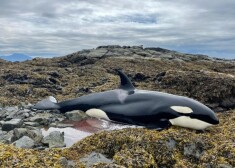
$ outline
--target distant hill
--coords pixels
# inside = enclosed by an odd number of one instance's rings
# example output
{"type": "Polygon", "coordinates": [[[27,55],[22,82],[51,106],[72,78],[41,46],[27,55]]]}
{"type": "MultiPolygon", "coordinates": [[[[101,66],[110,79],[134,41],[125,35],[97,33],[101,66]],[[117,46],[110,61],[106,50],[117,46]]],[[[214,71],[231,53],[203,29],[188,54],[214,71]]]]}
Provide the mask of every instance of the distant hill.
{"type": "Polygon", "coordinates": [[[19,62],[28,60],[32,60],[32,57],[29,56],[24,54],[18,53],[14,53],[14,54],[7,56],[0,56],[0,58],[8,61],[14,62],[19,61],[19,62]]]}

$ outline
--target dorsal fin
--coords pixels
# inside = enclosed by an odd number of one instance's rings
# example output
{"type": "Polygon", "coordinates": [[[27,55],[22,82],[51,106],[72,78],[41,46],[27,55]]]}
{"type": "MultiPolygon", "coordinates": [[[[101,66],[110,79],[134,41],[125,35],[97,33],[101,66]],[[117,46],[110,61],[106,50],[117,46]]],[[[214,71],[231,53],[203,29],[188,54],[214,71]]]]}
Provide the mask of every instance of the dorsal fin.
{"type": "Polygon", "coordinates": [[[135,89],[135,88],[130,80],[125,73],[124,73],[120,70],[115,70],[118,72],[121,82],[119,88],[125,90],[130,91],[134,91],[135,89]]]}

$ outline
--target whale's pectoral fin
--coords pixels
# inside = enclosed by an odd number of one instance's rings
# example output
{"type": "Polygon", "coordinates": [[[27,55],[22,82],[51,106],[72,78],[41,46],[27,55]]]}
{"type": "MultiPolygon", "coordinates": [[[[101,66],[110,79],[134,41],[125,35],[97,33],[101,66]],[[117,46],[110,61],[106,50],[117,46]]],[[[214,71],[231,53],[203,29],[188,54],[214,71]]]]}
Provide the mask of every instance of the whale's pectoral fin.
{"type": "Polygon", "coordinates": [[[34,109],[45,110],[59,109],[59,107],[57,103],[57,101],[54,97],[50,96],[49,97],[40,101],[30,108],[34,109]]]}
{"type": "Polygon", "coordinates": [[[146,128],[151,129],[155,129],[159,131],[164,130],[162,129],[167,129],[168,128],[172,125],[169,120],[162,120],[158,121],[156,123],[147,125],[146,124],[146,128]]]}
{"type": "Polygon", "coordinates": [[[116,70],[118,73],[121,81],[120,86],[119,88],[125,90],[129,91],[130,92],[135,90],[135,88],[130,80],[125,73],[124,73],[120,70],[116,70]]]}

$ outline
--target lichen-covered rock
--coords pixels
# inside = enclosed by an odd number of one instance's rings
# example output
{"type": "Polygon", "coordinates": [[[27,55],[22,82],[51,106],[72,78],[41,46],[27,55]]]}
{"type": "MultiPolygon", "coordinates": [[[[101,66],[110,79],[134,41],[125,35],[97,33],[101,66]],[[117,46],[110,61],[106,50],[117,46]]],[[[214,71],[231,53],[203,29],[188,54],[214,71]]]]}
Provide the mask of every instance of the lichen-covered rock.
{"type": "Polygon", "coordinates": [[[13,130],[12,130],[8,132],[4,131],[0,131],[0,143],[4,143],[7,144],[11,143],[14,135],[13,134],[13,130]]]}
{"type": "Polygon", "coordinates": [[[14,134],[13,139],[16,140],[17,140],[24,136],[27,136],[31,138],[36,142],[34,143],[39,143],[42,139],[43,138],[42,131],[39,129],[31,129],[31,130],[27,128],[15,128],[13,131],[13,136],[14,134]]]}
{"type": "Polygon", "coordinates": [[[45,144],[48,144],[49,146],[49,148],[57,148],[64,147],[66,146],[64,142],[64,135],[63,131],[62,133],[58,131],[54,131],[50,133],[49,134],[49,135],[43,138],[42,142],[45,144]]]}
{"type": "Polygon", "coordinates": [[[12,119],[9,121],[7,121],[2,124],[2,130],[5,131],[9,131],[15,129],[13,128],[18,128],[22,126],[23,122],[23,120],[21,119],[12,119]]]}
{"type": "Polygon", "coordinates": [[[86,167],[90,167],[95,164],[102,163],[113,163],[113,161],[107,158],[102,154],[94,152],[91,153],[85,157],[81,158],[79,161],[82,163],[84,163],[86,167]]]}
{"type": "Polygon", "coordinates": [[[21,148],[32,148],[35,144],[34,140],[28,137],[28,136],[24,136],[22,137],[13,143],[16,147],[21,148]]]}
{"type": "Polygon", "coordinates": [[[41,125],[47,126],[54,122],[59,121],[61,121],[65,119],[65,116],[61,114],[49,112],[45,112],[47,113],[38,113],[32,117],[30,117],[24,120],[27,122],[32,122],[37,123],[41,125]]]}
{"type": "Polygon", "coordinates": [[[68,119],[74,121],[80,121],[88,117],[85,113],[79,110],[75,110],[67,112],[66,111],[65,115],[67,118],[68,119]]]}

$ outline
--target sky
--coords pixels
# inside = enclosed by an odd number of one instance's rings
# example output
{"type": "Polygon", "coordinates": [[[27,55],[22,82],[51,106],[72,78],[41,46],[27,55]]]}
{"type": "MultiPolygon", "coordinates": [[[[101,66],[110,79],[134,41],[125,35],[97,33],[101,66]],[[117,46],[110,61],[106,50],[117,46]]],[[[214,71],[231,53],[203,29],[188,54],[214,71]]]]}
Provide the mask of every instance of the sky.
{"type": "Polygon", "coordinates": [[[62,56],[84,49],[90,49],[102,45],[142,45],[145,47],[160,47],[186,53],[203,54],[215,57],[235,59],[235,0],[198,0],[194,1],[184,0],[117,0],[113,1],[103,0],[6,0],[0,0],[0,55],[9,55],[13,53],[23,53],[35,57],[45,57],[62,56]]]}

